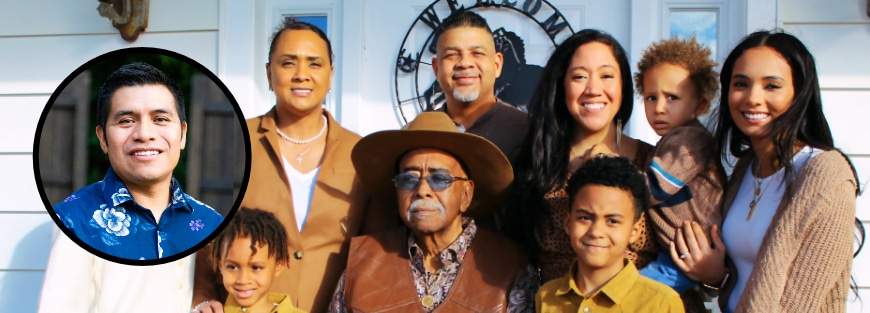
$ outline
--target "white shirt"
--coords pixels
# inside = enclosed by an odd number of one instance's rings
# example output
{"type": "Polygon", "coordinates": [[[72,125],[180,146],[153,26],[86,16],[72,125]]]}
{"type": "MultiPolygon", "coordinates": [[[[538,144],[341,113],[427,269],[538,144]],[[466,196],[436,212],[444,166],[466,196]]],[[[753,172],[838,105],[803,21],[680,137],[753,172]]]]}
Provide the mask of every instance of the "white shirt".
{"type": "Polygon", "coordinates": [[[297,170],[290,164],[286,158],[282,157],[287,178],[290,185],[290,189],[292,196],[293,206],[298,230],[301,234],[310,209],[311,199],[313,195],[314,185],[316,182],[316,176],[319,171],[319,167],[307,173],[302,173],[297,170]]]}
{"type": "Polygon", "coordinates": [[[39,313],[65,312],[76,313],[109,313],[122,312],[127,313],[144,312],[189,312],[191,307],[194,262],[195,254],[167,264],[148,266],[135,266],[119,264],[96,257],[77,245],[64,234],[60,233],[55,240],[48,262],[39,302],[39,313]]]}
{"type": "MultiPolygon", "coordinates": [[[[760,185],[761,194],[755,209],[749,221],[746,220],[750,210],[750,204],[753,200],[756,182],[753,164],[744,176],[734,200],[723,223],[722,232],[727,254],[735,264],[738,273],[736,285],[728,301],[728,312],[733,312],[744,290],[757,258],[760,247],[783,196],[785,186],[782,182],[784,178],[784,168],[763,179],[760,185]]],[[[799,172],[809,159],[824,151],[806,146],[794,155],[793,162],[795,172],[799,172]]]]}

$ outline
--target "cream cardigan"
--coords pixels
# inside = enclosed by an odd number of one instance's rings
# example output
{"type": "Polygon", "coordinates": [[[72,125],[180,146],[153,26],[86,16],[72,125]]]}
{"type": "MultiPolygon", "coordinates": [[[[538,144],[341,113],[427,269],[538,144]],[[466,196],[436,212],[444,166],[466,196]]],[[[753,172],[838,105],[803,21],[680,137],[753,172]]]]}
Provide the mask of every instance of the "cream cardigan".
{"type": "MultiPolygon", "coordinates": [[[[856,204],[856,179],[846,158],[839,151],[826,151],[808,161],[796,177],[791,198],[786,194],[780,204],[762,243],[752,273],[737,273],[732,263],[728,260],[731,275],[750,275],[743,293],[734,312],[844,312],[849,289],[853,248],[853,232],[856,204]]],[[[726,188],[723,204],[723,216],[727,216],[728,211],[736,196],[739,185],[747,171],[750,159],[743,159],[738,162],[726,188]]],[[[732,277],[719,298],[720,307],[725,308],[736,279],[732,277]]]]}

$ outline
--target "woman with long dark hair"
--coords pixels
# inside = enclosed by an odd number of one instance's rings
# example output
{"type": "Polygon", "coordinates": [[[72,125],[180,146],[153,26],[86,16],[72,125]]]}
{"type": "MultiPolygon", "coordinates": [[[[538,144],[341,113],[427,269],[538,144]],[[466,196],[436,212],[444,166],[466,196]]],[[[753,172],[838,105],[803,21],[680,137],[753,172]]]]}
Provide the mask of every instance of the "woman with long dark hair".
{"type": "MultiPolygon", "coordinates": [[[[610,34],[597,30],[587,29],[574,34],[559,45],[549,59],[543,71],[534,96],[529,104],[530,128],[516,168],[516,180],[512,212],[515,217],[510,232],[534,250],[541,273],[543,282],[562,276],[567,272],[575,256],[563,227],[570,208],[565,188],[569,175],[582,165],[585,160],[600,153],[615,154],[631,159],[638,168],[642,168],[651,154],[652,146],[622,134],[622,127],[631,115],[633,103],[633,87],[629,62],[624,49],[610,34]]],[[[641,222],[643,233],[640,240],[629,246],[630,257],[640,268],[656,257],[655,244],[646,228],[645,223],[641,222]]]]}
{"type": "MultiPolygon", "coordinates": [[[[725,191],[723,206],[724,221],[721,233],[712,230],[712,245],[697,225],[686,224],[670,249],[675,262],[690,278],[703,283],[712,291],[723,291],[719,296],[720,306],[727,312],[845,312],[853,252],[856,197],[860,192],[854,167],[846,156],[836,148],[822,106],[818,77],[813,57],[798,38],[780,31],[759,31],[746,36],[728,56],[721,71],[721,96],[715,137],[723,148],[723,158],[733,155],[737,161],[725,191]],[[685,251],[691,255],[683,259],[676,257],[685,251]]],[[[863,230],[859,225],[859,239],[863,244],[863,230]]]]}

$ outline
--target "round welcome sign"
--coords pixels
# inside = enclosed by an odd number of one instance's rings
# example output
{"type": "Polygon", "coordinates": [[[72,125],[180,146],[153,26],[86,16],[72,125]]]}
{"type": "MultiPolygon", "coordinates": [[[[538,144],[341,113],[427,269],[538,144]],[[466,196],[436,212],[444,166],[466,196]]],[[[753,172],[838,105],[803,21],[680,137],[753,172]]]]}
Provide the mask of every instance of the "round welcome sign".
{"type": "Polygon", "coordinates": [[[473,10],[486,18],[493,33],[496,50],[504,55],[504,63],[501,76],[497,78],[495,85],[495,95],[521,109],[525,108],[533,93],[542,69],[542,64],[536,64],[527,60],[527,43],[535,36],[548,39],[550,49],[574,33],[569,23],[559,10],[545,0],[436,0],[422,11],[407,31],[396,59],[395,78],[396,108],[403,124],[411,120],[420,112],[438,109],[446,100],[435,78],[431,62],[436,55],[436,44],[441,22],[452,13],[465,10],[473,10]],[[529,28],[541,31],[522,31],[529,28]],[[525,38],[517,34],[526,34],[525,38]]]}

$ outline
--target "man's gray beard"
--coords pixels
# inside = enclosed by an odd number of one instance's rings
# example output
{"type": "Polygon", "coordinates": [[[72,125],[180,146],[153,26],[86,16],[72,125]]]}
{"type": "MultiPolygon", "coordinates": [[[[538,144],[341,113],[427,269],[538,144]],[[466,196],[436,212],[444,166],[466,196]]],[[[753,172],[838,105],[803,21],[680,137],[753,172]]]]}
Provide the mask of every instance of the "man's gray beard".
{"type": "Polygon", "coordinates": [[[406,214],[406,221],[410,223],[412,222],[412,218],[420,219],[424,219],[427,217],[419,217],[414,214],[418,207],[425,206],[437,209],[442,220],[442,221],[446,221],[446,211],[443,205],[439,203],[429,200],[419,199],[412,202],[406,214]]]}
{"type": "Polygon", "coordinates": [[[478,98],[480,93],[479,89],[464,92],[454,89],[453,92],[453,98],[460,102],[469,103],[474,101],[478,98]]]}

